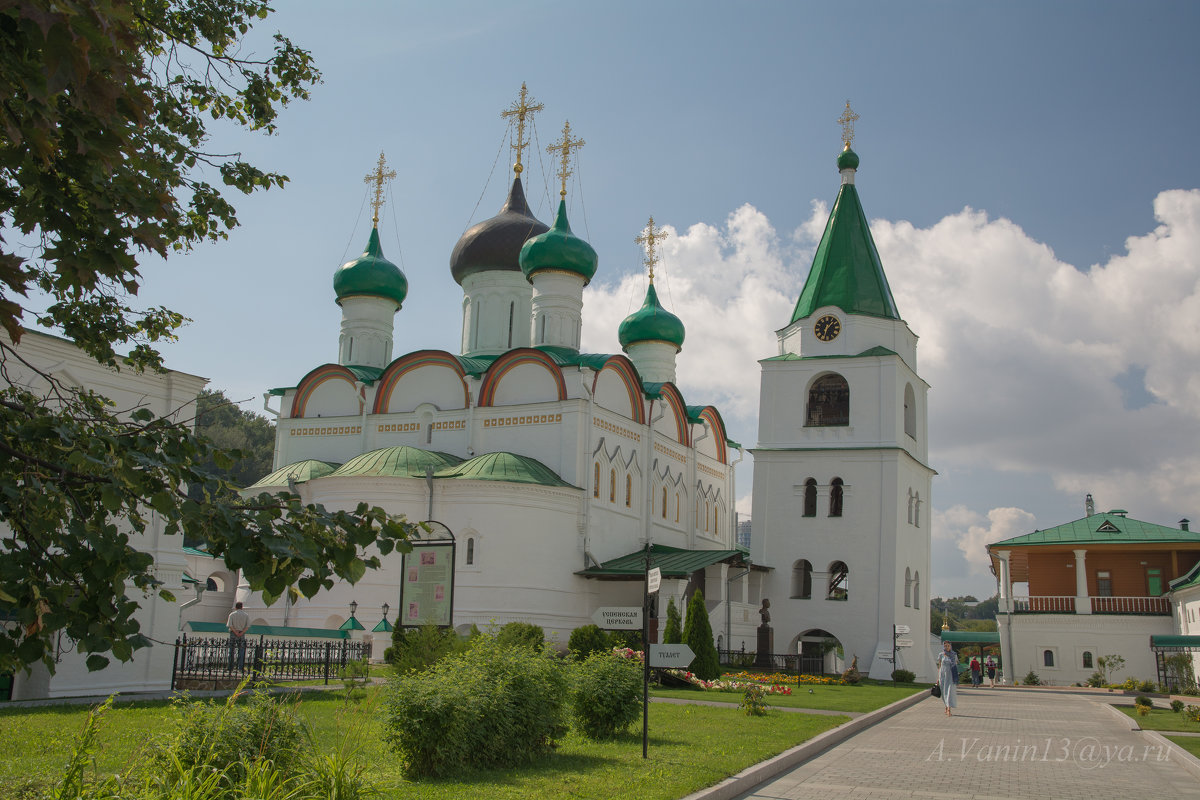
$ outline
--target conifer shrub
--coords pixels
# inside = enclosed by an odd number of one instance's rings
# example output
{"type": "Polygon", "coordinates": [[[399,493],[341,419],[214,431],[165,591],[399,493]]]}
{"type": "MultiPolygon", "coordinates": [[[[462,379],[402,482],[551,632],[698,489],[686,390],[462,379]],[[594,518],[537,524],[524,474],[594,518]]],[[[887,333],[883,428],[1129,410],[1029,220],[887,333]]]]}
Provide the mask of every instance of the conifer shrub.
{"type": "Polygon", "coordinates": [[[448,656],[425,671],[398,674],[389,681],[384,701],[384,740],[401,758],[403,770],[408,778],[441,776],[463,768],[500,768],[524,764],[548,751],[567,730],[568,680],[563,664],[529,648],[505,646],[488,634],[471,639],[465,652],[448,656]]]}
{"type": "Polygon", "coordinates": [[[568,650],[572,658],[578,661],[583,661],[594,653],[602,653],[609,652],[613,646],[609,636],[595,624],[589,624],[576,629],[571,634],[568,640],[568,650]]]}
{"type": "Polygon", "coordinates": [[[428,668],[450,654],[460,652],[465,649],[465,643],[452,628],[441,628],[431,623],[427,623],[417,628],[404,628],[397,626],[392,632],[392,647],[385,649],[384,658],[399,672],[419,671],[428,668]]]}
{"type": "Polygon", "coordinates": [[[1022,684],[1033,686],[1041,685],[1041,681],[1038,675],[1031,669],[1022,680],[1022,684]]]}
{"type": "Polygon", "coordinates": [[[718,655],[715,647],[710,623],[702,591],[697,589],[689,602],[683,636],[684,641],[692,650],[695,656],[689,669],[694,675],[704,680],[716,680],[721,673],[718,655]]]}
{"type": "Polygon", "coordinates": [[[525,647],[534,651],[539,652],[543,649],[545,642],[544,630],[539,626],[530,623],[515,621],[506,624],[500,628],[496,635],[496,642],[502,646],[516,646],[525,647]]]}
{"type": "Polygon", "coordinates": [[[682,643],[682,622],[680,613],[675,604],[674,598],[672,596],[669,600],[667,610],[667,620],[664,628],[662,640],[663,644],[677,644],[682,643]]]}
{"type": "Polygon", "coordinates": [[[620,658],[611,653],[599,652],[587,657],[574,670],[574,687],[571,701],[573,718],[577,729],[590,739],[610,739],[620,734],[640,718],[643,683],[641,664],[637,660],[620,658]]]}

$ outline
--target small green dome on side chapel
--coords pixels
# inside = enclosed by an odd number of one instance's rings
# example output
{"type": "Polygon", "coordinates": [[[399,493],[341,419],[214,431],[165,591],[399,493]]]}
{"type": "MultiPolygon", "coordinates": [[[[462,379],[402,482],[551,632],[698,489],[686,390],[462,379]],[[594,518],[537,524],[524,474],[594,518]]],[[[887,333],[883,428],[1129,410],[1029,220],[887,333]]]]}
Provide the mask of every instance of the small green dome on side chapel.
{"type": "Polygon", "coordinates": [[[685,329],[681,320],[660,305],[653,282],[648,288],[643,306],[624,320],[619,327],[618,334],[621,347],[626,348],[633,344],[650,341],[666,341],[681,349],[685,336],[685,329]]]}
{"type": "Polygon", "coordinates": [[[573,235],[567,217],[565,201],[561,199],[554,224],[549,230],[527,240],[522,247],[519,258],[520,266],[526,278],[531,278],[537,272],[545,270],[560,270],[581,275],[586,286],[597,271],[598,259],[596,252],[588,242],[573,235]]]}
{"type": "Polygon", "coordinates": [[[377,228],[372,228],[367,246],[362,255],[339,268],[334,274],[333,285],[339,305],[342,299],[352,296],[375,296],[391,299],[400,307],[407,296],[408,282],[402,271],[393,263],[384,258],[381,247],[377,228]]]}

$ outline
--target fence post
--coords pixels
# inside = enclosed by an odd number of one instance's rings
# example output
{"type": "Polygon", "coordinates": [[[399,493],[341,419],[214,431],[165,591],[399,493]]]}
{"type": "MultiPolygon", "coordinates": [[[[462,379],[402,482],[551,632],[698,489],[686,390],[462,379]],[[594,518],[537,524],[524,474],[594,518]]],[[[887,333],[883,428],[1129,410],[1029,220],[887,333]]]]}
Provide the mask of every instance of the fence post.
{"type": "Polygon", "coordinates": [[[264,645],[263,641],[264,637],[260,634],[259,642],[255,645],[251,670],[252,674],[252,682],[258,682],[261,678],[261,664],[263,656],[264,645]]]}
{"type": "Polygon", "coordinates": [[[180,652],[180,640],[177,636],[174,646],[173,659],[170,687],[172,693],[176,688],[176,678],[179,664],[180,652]]]}
{"type": "Polygon", "coordinates": [[[331,659],[332,643],[327,641],[325,644],[324,669],[324,684],[328,686],[329,680],[330,663],[331,659]]]}

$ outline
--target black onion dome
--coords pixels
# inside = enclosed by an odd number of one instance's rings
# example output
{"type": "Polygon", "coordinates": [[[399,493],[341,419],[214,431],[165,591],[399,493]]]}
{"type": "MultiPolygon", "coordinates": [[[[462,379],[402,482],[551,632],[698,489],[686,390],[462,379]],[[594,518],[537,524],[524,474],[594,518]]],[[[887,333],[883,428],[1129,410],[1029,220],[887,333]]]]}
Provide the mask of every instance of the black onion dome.
{"type": "Polygon", "coordinates": [[[550,230],[548,226],[535,218],[530,211],[519,176],[514,179],[509,195],[499,214],[473,226],[462,235],[451,254],[450,265],[453,278],[461,285],[466,277],[483,271],[511,271],[520,272],[519,255],[526,240],[550,230]]]}

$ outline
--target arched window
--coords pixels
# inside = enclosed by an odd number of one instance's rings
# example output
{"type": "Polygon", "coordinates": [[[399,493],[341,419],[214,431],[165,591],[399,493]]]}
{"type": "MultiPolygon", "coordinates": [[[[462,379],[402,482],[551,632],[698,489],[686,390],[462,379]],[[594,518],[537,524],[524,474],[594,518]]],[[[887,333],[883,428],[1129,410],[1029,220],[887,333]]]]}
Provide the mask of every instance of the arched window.
{"type": "Polygon", "coordinates": [[[904,607],[911,607],[911,601],[912,581],[910,568],[906,568],[904,586],[904,607]]]}
{"type": "Polygon", "coordinates": [[[920,582],[919,571],[914,573],[913,588],[913,606],[916,610],[920,608],[920,582]]]}
{"type": "Polygon", "coordinates": [[[915,492],[913,499],[913,523],[915,527],[920,527],[920,517],[921,501],[919,492],[915,492]]]}
{"type": "Polygon", "coordinates": [[[681,496],[678,492],[676,498],[676,504],[675,521],[677,524],[680,520],[681,510],[681,496]]]}
{"type": "Polygon", "coordinates": [[[625,504],[627,508],[631,507],[632,495],[632,476],[627,474],[626,479],[625,504]]]}
{"type": "Polygon", "coordinates": [[[515,313],[515,301],[511,301],[510,305],[508,323],[508,348],[512,349],[513,332],[515,313]]]}
{"type": "Polygon", "coordinates": [[[719,507],[714,506],[713,513],[713,530],[714,534],[719,533],[720,529],[719,520],[719,507]]]}
{"type": "Polygon", "coordinates": [[[615,468],[610,471],[610,496],[609,498],[610,502],[615,502],[616,492],[616,477],[615,468]]]}
{"type": "Polygon", "coordinates": [[[709,519],[708,514],[710,506],[706,500],[705,504],[704,517],[704,529],[706,532],[709,531],[709,519]]]}
{"type": "Polygon", "coordinates": [[[206,581],[205,586],[205,590],[208,591],[216,592],[220,591],[217,581],[210,577],[206,581]]]}
{"type": "Polygon", "coordinates": [[[468,537],[466,545],[465,565],[469,566],[474,564],[475,548],[475,541],[474,537],[468,537]]]}
{"type": "Polygon", "coordinates": [[[1044,667],[1055,667],[1055,662],[1053,650],[1047,649],[1043,653],[1043,663],[1044,667]]]}
{"type": "Polygon", "coordinates": [[[594,465],[594,480],[593,497],[598,499],[600,495],[600,466],[597,461],[594,465]]]}
{"type": "Polygon", "coordinates": [[[844,426],[849,425],[849,390],[847,381],[841,376],[836,374],[828,374],[817,379],[809,389],[806,419],[805,425],[809,427],[844,426]]]}
{"type": "Polygon", "coordinates": [[[909,488],[907,498],[907,520],[908,524],[912,524],[913,520],[913,492],[911,488],[909,488]]]}
{"type": "Polygon", "coordinates": [[[907,435],[915,440],[916,436],[916,411],[915,394],[911,384],[906,384],[904,395],[904,430],[907,435]]]}
{"type": "Polygon", "coordinates": [[[804,504],[803,516],[807,517],[815,517],[817,504],[817,484],[815,479],[810,478],[805,481],[804,504]]]}
{"type": "Polygon", "coordinates": [[[834,477],[831,482],[829,513],[829,517],[841,517],[843,512],[843,496],[844,492],[842,479],[834,477]]]}
{"type": "Polygon", "coordinates": [[[827,594],[827,599],[832,600],[848,600],[848,567],[844,562],[836,561],[830,564],[829,571],[829,578],[827,594]]]}
{"type": "Polygon", "coordinates": [[[1082,667],[1088,669],[1093,669],[1093,655],[1091,651],[1084,651],[1082,655],[1082,667]]]}
{"type": "Polygon", "coordinates": [[[794,562],[792,573],[792,584],[791,599],[811,599],[812,581],[812,566],[808,560],[802,559],[794,562]]]}
{"type": "Polygon", "coordinates": [[[661,514],[663,519],[667,519],[667,505],[668,495],[667,488],[664,486],[662,490],[662,503],[661,514]]]}

